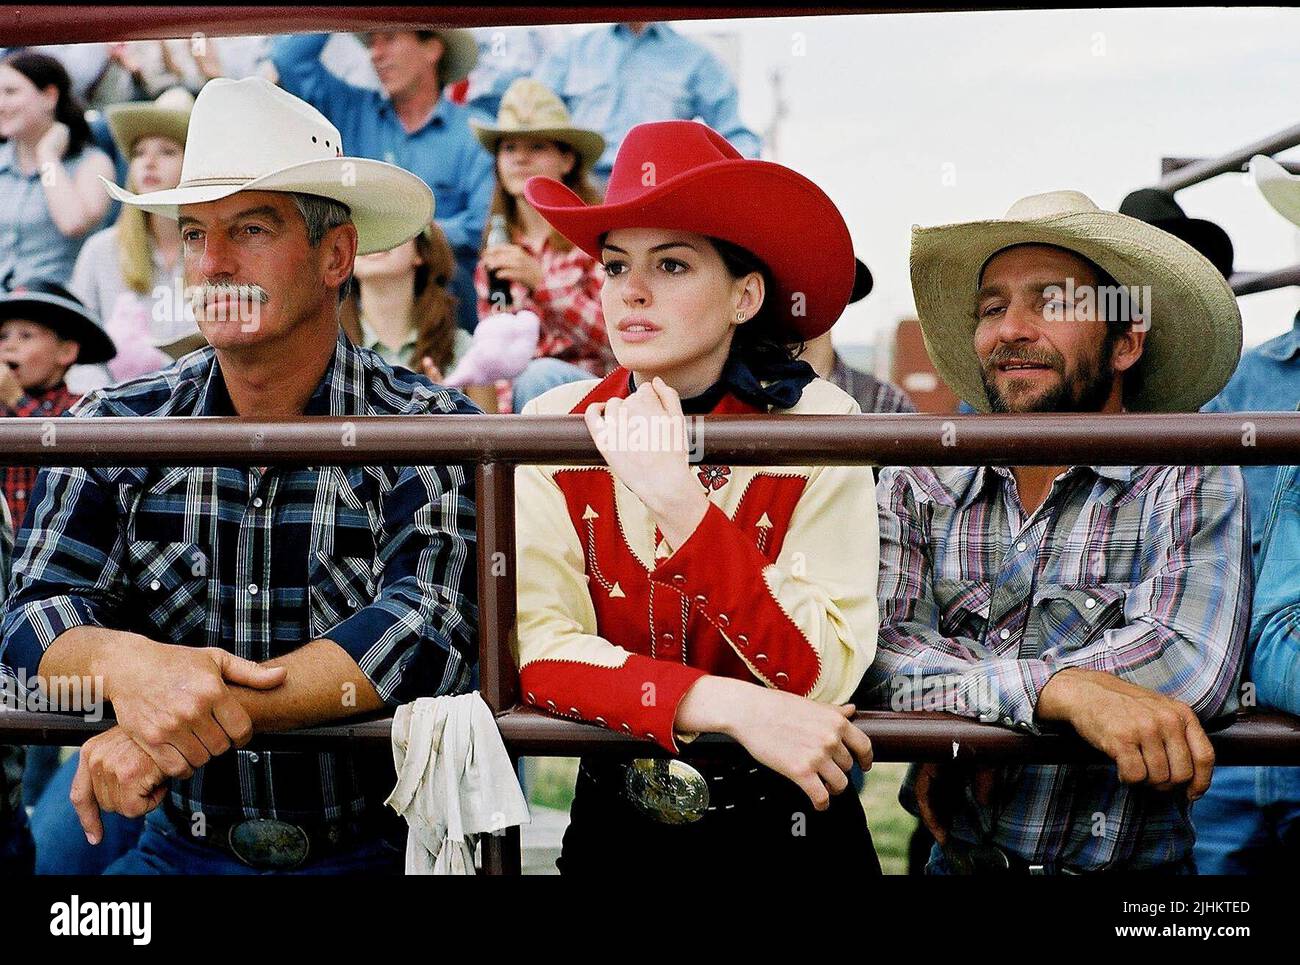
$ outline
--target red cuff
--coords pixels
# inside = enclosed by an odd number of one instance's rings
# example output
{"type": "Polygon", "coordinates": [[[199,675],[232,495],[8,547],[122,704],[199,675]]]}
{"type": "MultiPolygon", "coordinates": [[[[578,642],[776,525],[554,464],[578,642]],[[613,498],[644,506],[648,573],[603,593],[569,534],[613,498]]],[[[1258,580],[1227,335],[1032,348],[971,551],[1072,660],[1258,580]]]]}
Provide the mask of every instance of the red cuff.
{"type": "Polygon", "coordinates": [[[619,668],[602,667],[576,661],[544,659],[527,664],[521,672],[521,688],[526,702],[563,717],[600,724],[612,730],[653,741],[673,753],[678,752],[674,729],[677,708],[687,691],[706,673],[695,668],[634,654],[619,668]]]}
{"type": "Polygon", "coordinates": [[[820,658],[808,639],[773,597],[762,574],[769,563],[755,545],[716,504],[711,503],[705,516],[685,544],[669,558],[662,560],[649,577],[653,582],[672,587],[688,597],[695,608],[714,625],[759,680],[774,688],[801,695],[810,694],[820,674],[820,658]]]}

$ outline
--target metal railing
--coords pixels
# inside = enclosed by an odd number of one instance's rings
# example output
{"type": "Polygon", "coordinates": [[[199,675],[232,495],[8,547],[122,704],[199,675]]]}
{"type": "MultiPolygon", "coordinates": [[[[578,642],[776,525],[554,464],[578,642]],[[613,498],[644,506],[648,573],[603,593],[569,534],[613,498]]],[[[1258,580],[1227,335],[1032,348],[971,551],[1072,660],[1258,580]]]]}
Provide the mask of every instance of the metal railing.
{"type": "MultiPolygon", "coordinates": [[[[660,747],[592,725],[551,717],[519,704],[515,664],[514,467],[521,464],[597,465],[602,461],[580,417],[397,416],[344,419],[309,417],[268,422],[232,418],[102,419],[0,419],[0,464],[226,466],[406,464],[476,464],[480,692],[493,711],[512,756],[662,755],[660,747]]],[[[709,416],[692,426],[692,451],[704,451],[711,463],[761,466],[796,463],[858,465],[1282,464],[1300,462],[1300,412],[1231,414],[970,416],[881,415],[776,417],[709,416]]],[[[1102,760],[1099,754],[1070,734],[1031,736],[945,714],[865,711],[854,722],[872,739],[877,761],[1006,760],[1059,763],[1102,760]]],[[[1209,729],[1220,763],[1300,764],[1300,720],[1286,715],[1254,713],[1212,723],[1209,729]]],[[[111,724],[52,714],[6,711],[0,715],[0,739],[7,743],[77,744],[111,724]]],[[[389,741],[390,719],[375,719],[256,736],[251,746],[293,750],[389,741]]],[[[519,831],[484,839],[483,864],[487,873],[520,872],[519,831]]],[[[725,738],[705,735],[706,743],[730,744],[725,738]]]]}

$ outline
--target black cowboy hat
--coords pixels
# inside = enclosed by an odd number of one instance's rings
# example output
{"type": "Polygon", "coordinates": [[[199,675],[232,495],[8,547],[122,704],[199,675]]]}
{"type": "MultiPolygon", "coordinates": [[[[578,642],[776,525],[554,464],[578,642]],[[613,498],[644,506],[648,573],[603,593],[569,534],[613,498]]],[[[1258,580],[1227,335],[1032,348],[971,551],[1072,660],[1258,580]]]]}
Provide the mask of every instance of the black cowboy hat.
{"type": "Polygon", "coordinates": [[[859,259],[855,258],[855,276],[852,290],[849,300],[850,304],[860,301],[872,291],[874,284],[873,276],[867,266],[859,259]]]}
{"type": "Polygon", "coordinates": [[[12,319],[23,319],[49,328],[61,338],[79,343],[80,348],[76,362],[82,364],[104,363],[117,355],[116,349],[111,339],[80,301],[63,287],[51,281],[33,280],[12,287],[0,294],[0,323],[12,319]]]}
{"type": "Polygon", "coordinates": [[[1120,205],[1119,212],[1161,229],[1184,241],[1210,260],[1225,278],[1230,278],[1233,272],[1234,250],[1230,237],[1219,225],[1204,219],[1189,218],[1170,192],[1157,188],[1144,188],[1130,193],[1120,205]]]}

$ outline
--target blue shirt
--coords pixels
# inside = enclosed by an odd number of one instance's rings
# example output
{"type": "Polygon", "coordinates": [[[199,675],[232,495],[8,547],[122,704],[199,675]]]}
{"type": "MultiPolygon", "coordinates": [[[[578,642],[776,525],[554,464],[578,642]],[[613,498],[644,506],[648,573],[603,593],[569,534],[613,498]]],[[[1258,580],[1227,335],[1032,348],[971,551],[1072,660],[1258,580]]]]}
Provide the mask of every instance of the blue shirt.
{"type": "Polygon", "coordinates": [[[630,128],[643,122],[699,119],[722,135],[744,156],[757,158],[761,145],[759,137],[742,123],[738,114],[736,85],[720,61],[707,49],[662,23],[647,24],[639,36],[622,23],[580,35],[543,61],[534,76],[560,96],[569,108],[574,127],[597,130],[605,137],[607,148],[593,169],[599,178],[608,179],[619,146],[630,128]]]}
{"type": "MultiPolygon", "coordinates": [[[[58,228],[51,217],[39,169],[24,175],[17,161],[15,145],[12,141],[0,144],[0,286],[45,278],[65,286],[72,274],[76,259],[84,240],[94,229],[81,236],[69,237],[58,228]]],[[[104,153],[88,144],[78,155],[62,159],[65,168],[71,176],[89,158],[104,153]]]]}
{"type": "Polygon", "coordinates": [[[383,92],[350,85],[330,72],[319,59],[330,34],[281,36],[272,43],[270,58],[279,73],[280,86],[318,108],[341,132],[345,154],[389,162],[414,173],[427,183],[435,195],[435,219],[460,259],[478,253],[495,183],[492,155],[485,151],[467,123],[472,112],[441,95],[430,119],[417,130],[408,134],[383,92]]]}
{"type": "Polygon", "coordinates": [[[1258,703],[1300,715],[1300,465],[1278,468],[1277,486],[1267,507],[1260,513],[1266,520],[1258,563],[1258,571],[1248,646],[1254,650],[1249,676],[1255,683],[1258,703]]]}
{"type": "MultiPolygon", "coordinates": [[[[1291,330],[1243,354],[1238,366],[1225,388],[1202,409],[1207,412],[1294,411],[1300,403],[1300,327],[1300,314],[1297,314],[1291,330]]],[[[1241,466],[1246,485],[1252,532],[1252,548],[1257,557],[1279,469],[1275,466],[1241,466]]]]}
{"type": "MultiPolygon", "coordinates": [[[[142,634],[155,641],[194,647],[217,647],[258,662],[286,655],[313,640],[329,639],[351,655],[389,708],[422,696],[467,692],[476,653],[476,540],[472,474],[464,466],[202,467],[44,468],[19,542],[0,644],[0,676],[33,679],[46,650],[59,635],[76,626],[93,625],[142,634]]],[[[337,820],[380,808],[395,779],[389,749],[340,746],[335,750],[306,752],[229,750],[185,779],[170,781],[171,802],[185,811],[294,820],[337,820]]],[[[355,346],[340,332],[334,355],[304,411],[308,417],[477,413],[466,398],[355,346]]],[[[81,418],[129,416],[218,416],[235,414],[213,348],[193,352],[162,372],[91,393],[69,414],[81,418]]]]}

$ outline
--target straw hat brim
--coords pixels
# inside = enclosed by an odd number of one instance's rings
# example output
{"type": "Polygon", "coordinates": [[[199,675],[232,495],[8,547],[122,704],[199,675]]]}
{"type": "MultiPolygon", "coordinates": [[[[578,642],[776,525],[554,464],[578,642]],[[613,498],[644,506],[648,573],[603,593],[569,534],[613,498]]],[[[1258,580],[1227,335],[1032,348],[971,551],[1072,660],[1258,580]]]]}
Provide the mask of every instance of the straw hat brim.
{"type": "Polygon", "coordinates": [[[185,147],[191,110],[187,109],[158,107],[150,103],[129,103],[109,106],[104,113],[112,137],[121,155],[125,158],[130,158],[135,142],[145,136],[162,136],[170,139],[185,147]]]}
{"type": "Polygon", "coordinates": [[[1295,225],[1300,226],[1300,176],[1293,175],[1271,157],[1264,155],[1255,155],[1250,162],[1250,171],[1259,190],[1271,206],[1281,215],[1295,225]]]}
{"type": "Polygon", "coordinates": [[[855,262],[850,235],[838,208],[817,185],[788,168],[770,162],[746,159],[727,159],[704,164],[664,181],[634,199],[619,203],[587,205],[564,184],[551,178],[532,177],[525,187],[525,197],[557,231],[594,258],[600,259],[600,237],[614,229],[639,227],[678,230],[720,238],[748,250],[771,269],[777,291],[765,295],[780,305],[783,323],[808,340],[829,330],[845,309],[854,287],[855,262]]]}
{"type": "Polygon", "coordinates": [[[114,199],[175,220],[180,206],[220,200],[242,191],[269,191],[311,194],[333,199],[349,207],[358,235],[358,255],[388,250],[416,236],[433,218],[435,197],[422,179],[394,165],[362,158],[339,157],[302,162],[257,178],[223,180],[218,183],[185,186],[137,195],[101,178],[114,199]]]}
{"type": "Polygon", "coordinates": [[[1242,322],[1236,299],[1223,277],[1210,261],[1182,240],[1133,218],[1106,211],[1072,213],[1025,221],[997,220],[912,229],[911,278],[924,341],[938,373],[959,397],[984,413],[991,410],[972,340],[976,327],[975,300],[982,268],[995,253],[1018,244],[1054,245],[1083,255],[1111,275],[1122,286],[1150,286],[1149,328],[1126,405],[1132,411],[1194,412],[1221,391],[1238,364],[1242,342],[1242,322]]]}
{"type": "Polygon", "coordinates": [[[527,137],[564,143],[570,146],[579,154],[583,170],[590,170],[605,150],[606,142],[602,135],[595,131],[573,127],[546,127],[510,128],[494,127],[471,118],[469,123],[481,144],[494,155],[501,140],[508,137],[527,137]]]}

